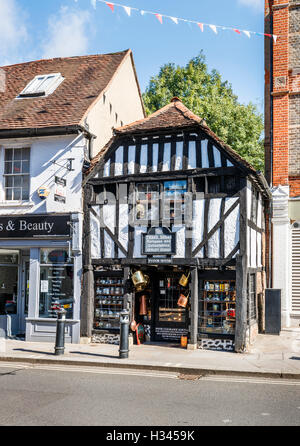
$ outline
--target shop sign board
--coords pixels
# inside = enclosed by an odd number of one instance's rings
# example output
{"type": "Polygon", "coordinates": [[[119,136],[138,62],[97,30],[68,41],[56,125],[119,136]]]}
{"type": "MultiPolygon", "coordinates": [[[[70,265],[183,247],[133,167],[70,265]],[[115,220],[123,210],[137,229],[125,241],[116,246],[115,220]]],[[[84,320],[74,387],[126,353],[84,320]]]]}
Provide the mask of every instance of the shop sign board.
{"type": "Polygon", "coordinates": [[[156,327],[155,330],[155,337],[156,341],[168,341],[166,340],[173,341],[177,341],[181,339],[181,336],[187,336],[188,334],[188,329],[184,328],[168,327],[156,327]]]}
{"type": "Polygon", "coordinates": [[[56,201],[62,203],[66,203],[66,180],[62,178],[55,176],[55,186],[54,201],[56,201]]]}
{"type": "Polygon", "coordinates": [[[149,257],[147,261],[148,264],[152,264],[156,265],[161,264],[172,264],[172,259],[170,258],[165,258],[149,257]]]}
{"type": "Polygon", "coordinates": [[[168,228],[164,227],[154,227],[150,228],[147,234],[142,234],[142,255],[176,255],[176,234],[171,232],[168,228]]]}
{"type": "Polygon", "coordinates": [[[0,239],[6,239],[11,238],[20,239],[27,238],[50,237],[59,236],[70,237],[70,215],[27,215],[29,216],[0,217],[0,239]]]}

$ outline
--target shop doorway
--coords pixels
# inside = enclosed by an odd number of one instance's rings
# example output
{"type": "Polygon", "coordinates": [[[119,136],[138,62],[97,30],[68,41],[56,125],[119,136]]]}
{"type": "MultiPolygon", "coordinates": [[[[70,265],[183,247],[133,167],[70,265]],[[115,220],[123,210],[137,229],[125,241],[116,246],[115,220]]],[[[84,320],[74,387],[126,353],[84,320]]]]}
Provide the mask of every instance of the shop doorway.
{"type": "Polygon", "coordinates": [[[188,287],[182,287],[179,283],[182,273],[168,272],[148,271],[144,272],[149,276],[149,283],[146,289],[141,292],[135,294],[134,317],[137,324],[137,335],[142,331],[142,337],[147,341],[156,342],[181,343],[181,336],[188,336],[188,308],[189,302],[188,298],[186,307],[177,305],[180,297],[188,297],[188,287]]]}
{"type": "Polygon", "coordinates": [[[182,274],[174,273],[163,273],[155,276],[153,280],[153,299],[154,321],[152,329],[152,339],[156,342],[171,342],[180,343],[181,336],[186,336],[188,333],[188,315],[187,306],[185,307],[179,306],[178,303],[180,296],[188,297],[188,289],[180,286],[179,281],[182,274]]]}
{"type": "Polygon", "coordinates": [[[10,250],[0,249],[0,327],[1,335],[9,337],[14,335],[18,332],[19,324],[18,309],[19,285],[18,287],[19,279],[19,269],[20,253],[16,250],[10,250]]]}
{"type": "Polygon", "coordinates": [[[28,313],[29,281],[29,250],[23,250],[5,249],[1,248],[0,251],[0,335],[8,337],[18,336],[22,337],[25,333],[25,318],[28,313]]]}

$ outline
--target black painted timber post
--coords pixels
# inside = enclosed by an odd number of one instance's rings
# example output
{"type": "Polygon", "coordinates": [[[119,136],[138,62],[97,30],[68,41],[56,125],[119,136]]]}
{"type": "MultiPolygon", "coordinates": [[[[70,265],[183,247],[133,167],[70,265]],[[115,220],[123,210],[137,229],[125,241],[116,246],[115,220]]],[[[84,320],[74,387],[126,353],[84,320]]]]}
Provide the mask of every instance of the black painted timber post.
{"type": "Polygon", "coordinates": [[[190,334],[188,346],[188,349],[196,349],[198,340],[198,272],[197,268],[193,268],[191,274],[191,282],[190,286],[191,298],[190,321],[190,334]]]}

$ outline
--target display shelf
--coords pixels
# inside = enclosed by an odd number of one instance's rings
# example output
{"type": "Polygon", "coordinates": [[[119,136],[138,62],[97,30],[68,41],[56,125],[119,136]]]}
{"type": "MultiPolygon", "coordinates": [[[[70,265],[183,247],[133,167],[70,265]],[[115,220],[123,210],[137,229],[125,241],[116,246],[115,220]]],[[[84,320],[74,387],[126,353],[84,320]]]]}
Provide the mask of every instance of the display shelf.
{"type": "Polygon", "coordinates": [[[98,274],[95,278],[95,294],[94,317],[93,329],[98,331],[105,330],[119,330],[120,326],[120,313],[123,307],[124,286],[122,277],[116,277],[116,274],[106,273],[105,277],[98,274]]]}
{"type": "Polygon", "coordinates": [[[235,312],[236,298],[235,281],[231,280],[215,280],[206,281],[204,280],[199,299],[199,333],[207,333],[211,334],[215,333],[217,335],[222,334],[226,335],[235,333],[235,312]]]}

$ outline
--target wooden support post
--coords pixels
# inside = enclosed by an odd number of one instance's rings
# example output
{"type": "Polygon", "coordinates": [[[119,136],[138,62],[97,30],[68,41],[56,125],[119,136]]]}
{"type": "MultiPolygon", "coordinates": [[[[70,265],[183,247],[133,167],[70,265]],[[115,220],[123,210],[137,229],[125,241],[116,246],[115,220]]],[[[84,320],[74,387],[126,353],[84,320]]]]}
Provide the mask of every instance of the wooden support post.
{"type": "Polygon", "coordinates": [[[236,317],[235,340],[235,352],[241,353],[245,350],[246,346],[247,315],[247,280],[248,268],[247,245],[247,182],[246,178],[241,178],[240,205],[240,248],[239,255],[236,256],[236,317]]]}
{"type": "Polygon", "coordinates": [[[191,296],[190,300],[191,304],[190,315],[190,337],[188,345],[188,349],[193,350],[197,349],[198,333],[198,268],[193,268],[191,275],[191,281],[190,288],[191,296]]]}
{"type": "Polygon", "coordinates": [[[235,352],[241,353],[245,351],[246,345],[247,316],[247,255],[242,256],[237,254],[236,259],[236,318],[235,341],[235,352]]]}
{"type": "Polygon", "coordinates": [[[82,282],[81,305],[81,323],[80,325],[81,337],[91,337],[92,333],[94,310],[94,285],[93,268],[91,264],[91,254],[90,247],[91,243],[90,232],[90,209],[88,208],[88,204],[91,200],[92,192],[92,185],[86,184],[84,192],[84,219],[83,242],[83,278],[82,282]]]}

